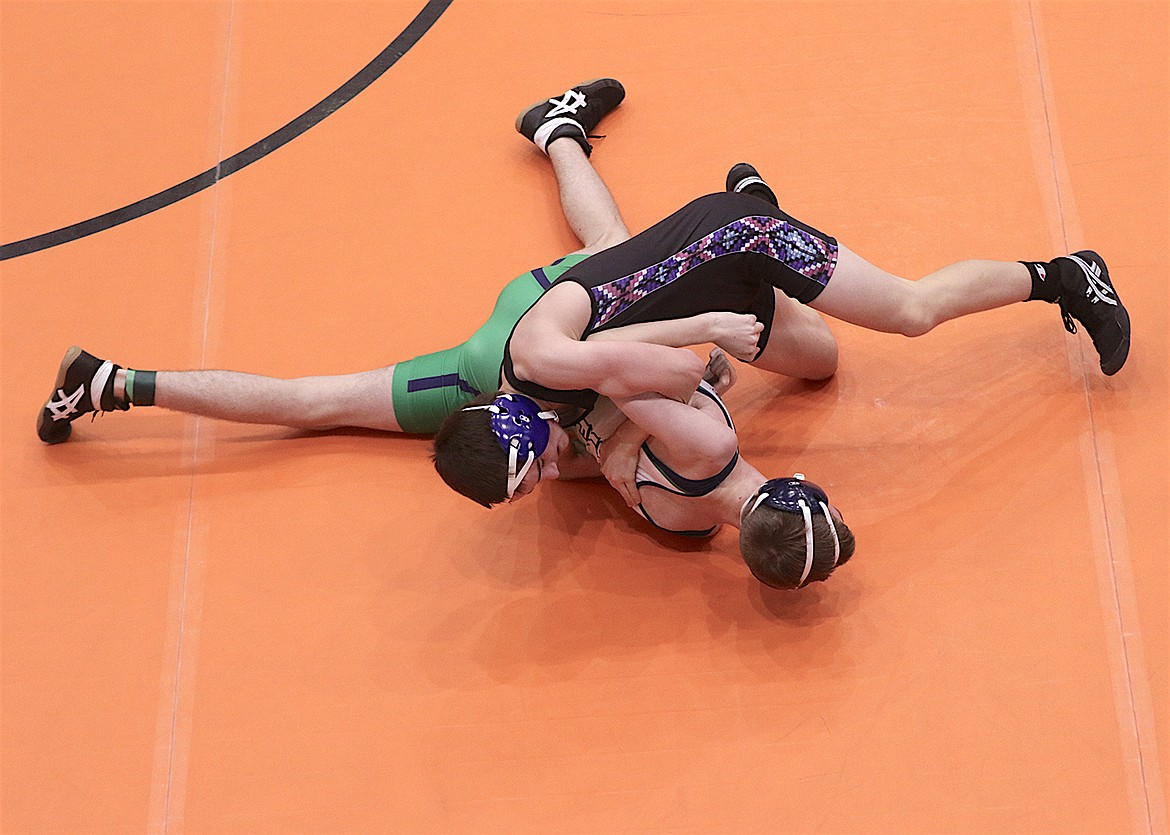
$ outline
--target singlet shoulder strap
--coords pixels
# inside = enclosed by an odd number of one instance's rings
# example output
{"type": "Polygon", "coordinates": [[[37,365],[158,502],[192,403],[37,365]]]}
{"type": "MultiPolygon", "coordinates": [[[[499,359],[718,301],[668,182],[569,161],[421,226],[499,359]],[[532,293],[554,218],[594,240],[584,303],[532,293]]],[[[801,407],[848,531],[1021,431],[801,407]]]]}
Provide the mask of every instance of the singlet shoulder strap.
{"type": "Polygon", "coordinates": [[[699,479],[689,479],[680,475],[654,455],[647,444],[643,444],[642,450],[650,461],[667,480],[683,495],[690,497],[698,497],[706,495],[715,490],[730,474],[734,470],[739,457],[738,450],[720,472],[710,477],[699,479]]]}
{"type": "MultiPolygon", "coordinates": [[[[702,538],[708,537],[715,533],[719,525],[716,525],[704,530],[675,530],[662,526],[656,522],[645,508],[643,504],[639,503],[638,510],[643,517],[651,524],[658,529],[672,534],[691,537],[702,538]]],[[[646,483],[652,486],[661,486],[651,483],[646,483]]]]}
{"type": "MultiPolygon", "coordinates": [[[[690,497],[699,497],[711,493],[728,477],[738,463],[739,455],[737,451],[719,473],[709,477],[700,479],[691,479],[681,476],[653,453],[647,440],[642,446],[642,451],[657,470],[680,494],[690,497]]],[[[735,429],[729,412],[711,386],[704,381],[700,383],[698,393],[710,398],[718,405],[728,426],[735,429]]]]}
{"type": "Polygon", "coordinates": [[[700,382],[696,392],[712,400],[718,407],[722,413],[726,423],[729,428],[735,429],[734,423],[731,414],[719,396],[715,391],[711,385],[704,380],[700,382]]]}

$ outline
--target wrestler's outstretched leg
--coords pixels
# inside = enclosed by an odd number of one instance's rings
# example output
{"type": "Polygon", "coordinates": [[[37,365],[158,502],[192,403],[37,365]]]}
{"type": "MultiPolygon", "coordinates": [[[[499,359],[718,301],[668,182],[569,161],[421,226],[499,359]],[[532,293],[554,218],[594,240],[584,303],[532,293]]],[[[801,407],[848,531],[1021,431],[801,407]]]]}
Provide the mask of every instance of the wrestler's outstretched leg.
{"type": "MultiPolygon", "coordinates": [[[[565,266],[530,272],[511,282],[502,293],[490,321],[462,345],[375,370],[351,374],[283,379],[232,371],[130,371],[74,347],[63,357],[52,393],[38,414],[37,431],[41,441],[52,444],[68,440],[73,420],[88,412],[126,410],[133,405],[151,405],[223,420],[318,430],[341,427],[357,427],[393,432],[433,432],[443,417],[482,390],[493,390],[498,384],[503,342],[515,321],[565,266]]],[[[565,217],[582,244],[581,254],[594,253],[630,237],[612,196],[589,161],[588,133],[623,100],[624,88],[614,79],[600,79],[572,88],[561,96],[526,109],[517,120],[517,128],[550,157],[565,217]]]]}
{"type": "Polygon", "coordinates": [[[38,416],[37,427],[39,439],[52,445],[69,439],[72,421],[88,412],[125,411],[134,406],[157,406],[181,412],[236,422],[278,425],[315,430],[347,426],[393,431],[398,429],[391,407],[391,374],[389,368],[345,375],[282,379],[238,372],[215,370],[171,371],[147,371],[124,369],[73,346],[63,358],[54,390],[38,416]]]}
{"type": "Polygon", "coordinates": [[[810,306],[834,317],[869,329],[912,336],[925,334],[941,323],[957,317],[1026,300],[1030,294],[1031,284],[1027,268],[1021,263],[975,260],[968,260],[949,265],[916,281],[907,280],[888,273],[865,260],[843,245],[839,245],[837,265],[827,285],[810,306]]]}
{"type": "MultiPolygon", "coordinates": [[[[966,260],[949,265],[912,282],[881,270],[844,246],[835,242],[837,261],[830,282],[808,305],[836,318],[874,330],[917,337],[952,319],[1022,301],[1040,300],[1059,305],[1065,327],[1075,334],[1074,320],[1083,324],[1100,356],[1101,369],[1107,376],[1118,372],[1127,358],[1130,341],[1130,319],[1110,280],[1107,265],[1099,255],[1089,249],[1045,262],[1007,262],[987,260],[966,260]]],[[[751,193],[776,205],[775,195],[752,166],[741,162],[728,172],[727,191],[751,193]]],[[[767,347],[761,359],[769,357],[767,347]]]]}
{"type": "Polygon", "coordinates": [[[844,246],[839,246],[837,266],[829,283],[809,306],[836,318],[879,331],[918,336],[951,319],[1023,301],[1038,300],[1059,304],[1066,328],[1075,333],[1074,319],[1085,326],[1100,356],[1101,371],[1110,376],[1120,370],[1128,354],[1131,330],[1128,315],[1111,283],[1106,264],[1094,251],[1083,251],[1048,262],[1006,262],[986,260],[967,260],[948,265],[916,281],[896,277],[874,266],[844,246]]]}

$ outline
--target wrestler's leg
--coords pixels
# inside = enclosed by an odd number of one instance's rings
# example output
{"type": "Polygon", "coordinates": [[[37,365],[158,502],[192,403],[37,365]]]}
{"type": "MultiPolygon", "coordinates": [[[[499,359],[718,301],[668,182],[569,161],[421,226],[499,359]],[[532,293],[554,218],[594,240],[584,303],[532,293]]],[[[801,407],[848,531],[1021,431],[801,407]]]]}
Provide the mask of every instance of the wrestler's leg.
{"type": "MultiPolygon", "coordinates": [[[[391,431],[434,433],[444,418],[483,391],[491,391],[499,386],[503,345],[519,318],[558,276],[582,258],[569,257],[516,278],[502,290],[491,316],[465,343],[448,350],[418,357],[391,367],[393,399],[385,417],[391,431]]],[[[564,217],[584,247],[573,255],[597,253],[630,237],[612,195],[592,165],[581,144],[569,136],[551,140],[545,149],[557,180],[559,199],[564,217]]]]}
{"type": "Polygon", "coordinates": [[[836,372],[838,365],[838,345],[827,325],[817,312],[797,302],[778,290],[774,290],[775,306],[768,340],[762,353],[751,363],[754,367],[806,380],[820,380],[829,378],[836,372]]]}
{"type": "MultiPolygon", "coordinates": [[[[394,379],[396,364],[385,368],[346,375],[281,379],[228,371],[159,372],[156,379],[155,405],[183,412],[238,422],[270,424],[318,430],[340,427],[356,427],[395,432],[404,431],[395,412],[394,379]]],[[[625,240],[630,236],[611,195],[579,145],[571,140],[554,140],[547,149],[556,175],[564,215],[588,252],[597,251],[625,240]]],[[[430,418],[419,415],[407,429],[415,431],[434,431],[430,418]]],[[[456,374],[458,355],[454,350],[449,364],[452,377],[456,374]]],[[[400,386],[399,398],[414,396],[400,386]]],[[[457,406],[443,403],[443,410],[457,406]]],[[[499,372],[496,360],[492,376],[499,372]]],[[[434,372],[430,378],[445,376],[434,372]]],[[[429,404],[420,408],[435,409],[429,404]]]]}
{"type": "Polygon", "coordinates": [[[630,235],[611,194],[580,145],[570,137],[563,137],[548,143],[547,152],[557,179],[562,210],[567,221],[583,246],[581,252],[594,253],[625,241],[630,235]]]}
{"type": "MultiPolygon", "coordinates": [[[[354,374],[283,379],[238,372],[217,370],[179,371],[158,371],[155,380],[154,405],[181,412],[230,421],[318,430],[342,427],[356,427],[387,431],[400,431],[392,405],[392,378],[394,366],[354,374]]],[[[115,379],[114,396],[123,397],[125,371],[118,371],[122,379],[115,379]]]]}
{"type": "Polygon", "coordinates": [[[317,429],[352,426],[391,431],[401,431],[392,403],[393,366],[355,374],[282,379],[232,371],[151,371],[125,368],[92,355],[75,346],[65,352],[52,393],[38,415],[37,434],[44,443],[58,444],[70,439],[73,421],[87,413],[121,411],[135,407],[158,406],[181,412],[232,421],[317,429]]]}
{"type": "MultiPolygon", "coordinates": [[[[909,281],[892,275],[867,262],[855,253],[812,228],[788,217],[788,223],[805,231],[805,235],[796,234],[794,240],[814,244],[813,250],[837,251],[837,261],[828,285],[809,303],[811,307],[840,319],[875,330],[917,336],[950,319],[1028,299],[1032,289],[1032,281],[1027,267],[1019,263],[982,260],[968,260],[949,265],[916,281],[909,281]]],[[[776,206],[773,193],[752,166],[741,163],[728,172],[727,191],[748,191],[761,187],[767,193],[760,195],[776,206]]],[[[803,247],[795,247],[795,254],[802,257],[807,254],[803,247]]],[[[782,311],[777,299],[778,316],[782,311]]],[[[764,359],[771,353],[766,349],[764,359]]]]}
{"type": "MultiPolygon", "coordinates": [[[[229,371],[157,372],[154,405],[182,412],[238,422],[273,424],[316,430],[340,427],[356,427],[395,432],[405,431],[396,412],[394,375],[398,365],[346,375],[282,379],[229,371]]],[[[547,150],[557,179],[561,203],[566,218],[588,252],[607,248],[630,237],[613,199],[578,143],[561,138],[550,143],[547,150]]],[[[458,384],[442,379],[466,370],[459,368],[459,349],[434,354],[429,373],[425,387],[407,393],[408,386],[399,386],[399,399],[412,410],[406,431],[434,431],[432,410],[449,411],[457,407],[457,399],[469,399],[472,394],[443,392],[444,401],[420,403],[432,391],[458,384]],[[417,407],[405,403],[407,397],[421,400],[417,407]]],[[[540,292],[535,287],[517,308],[517,316],[540,292]]],[[[498,359],[493,359],[492,377],[498,376],[498,359]]]]}
{"type": "Polygon", "coordinates": [[[1027,268],[1021,263],[984,260],[967,260],[946,266],[916,281],[899,278],[878,268],[843,246],[839,246],[837,265],[826,287],[809,305],[816,310],[857,325],[879,331],[915,336],[924,334],[943,322],[972,313],[992,309],[1028,299],[1031,289],[1031,279],[1027,268]]]}

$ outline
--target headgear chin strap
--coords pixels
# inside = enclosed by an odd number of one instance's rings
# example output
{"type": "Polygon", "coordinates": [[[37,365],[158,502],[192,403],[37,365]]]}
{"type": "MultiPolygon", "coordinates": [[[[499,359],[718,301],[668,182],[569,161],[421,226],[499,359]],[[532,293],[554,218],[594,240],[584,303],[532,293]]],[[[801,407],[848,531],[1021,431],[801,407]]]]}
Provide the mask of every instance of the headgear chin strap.
{"type": "Polygon", "coordinates": [[[550,432],[547,421],[557,419],[555,411],[542,411],[534,400],[524,395],[516,394],[502,394],[494,399],[491,404],[465,407],[462,411],[485,410],[491,413],[490,425],[501,447],[509,456],[507,496],[510,500],[532,465],[547,448],[550,432]],[[520,464],[520,456],[524,456],[524,461],[520,464]]]}
{"type": "Polygon", "coordinates": [[[825,491],[816,484],[805,481],[803,473],[795,473],[794,477],[769,480],[760,487],[745,517],[764,503],[777,510],[794,513],[801,513],[803,517],[806,549],[805,563],[798,587],[803,586],[809,576],[813,563],[814,554],[812,513],[815,505],[822,511],[827,521],[834,540],[834,553],[832,567],[836,567],[840,554],[840,543],[834,521],[828,507],[828,500],[825,491]]]}

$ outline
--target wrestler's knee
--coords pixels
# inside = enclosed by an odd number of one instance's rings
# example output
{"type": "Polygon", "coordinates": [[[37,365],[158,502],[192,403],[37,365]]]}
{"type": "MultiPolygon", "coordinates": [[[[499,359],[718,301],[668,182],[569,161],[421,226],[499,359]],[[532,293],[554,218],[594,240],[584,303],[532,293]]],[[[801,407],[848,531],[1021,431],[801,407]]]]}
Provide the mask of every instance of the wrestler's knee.
{"type": "Polygon", "coordinates": [[[777,292],[776,304],[769,339],[763,352],[753,364],[764,369],[785,375],[813,381],[826,379],[834,375],[838,367],[839,351],[835,337],[822,317],[815,311],[777,292]]]}
{"type": "Polygon", "coordinates": [[[805,379],[816,381],[828,379],[837,372],[839,361],[839,350],[837,342],[829,329],[822,322],[820,328],[815,329],[808,335],[804,352],[804,372],[801,376],[805,379]]]}
{"type": "Polygon", "coordinates": [[[822,321],[818,327],[789,328],[782,332],[774,331],[764,351],[752,364],[761,369],[800,379],[815,381],[828,379],[837,372],[839,357],[837,341],[822,321]]]}
{"type": "Polygon", "coordinates": [[[929,288],[917,282],[898,278],[887,290],[881,306],[881,316],[885,321],[881,322],[877,329],[910,337],[922,336],[939,324],[935,306],[929,288]]]}
{"type": "Polygon", "coordinates": [[[919,294],[910,294],[896,310],[895,320],[892,324],[895,331],[909,337],[915,337],[923,335],[932,330],[938,323],[933,309],[929,302],[919,294]]]}

